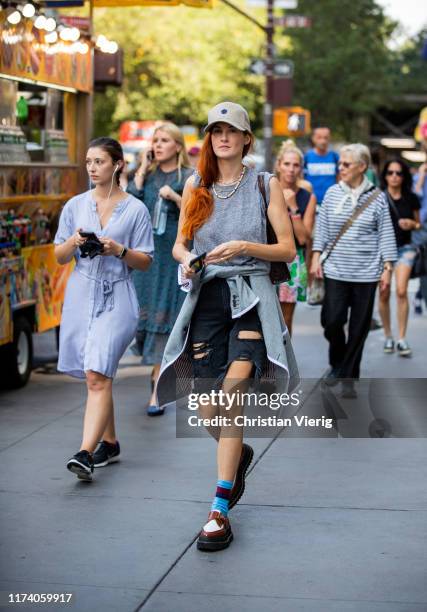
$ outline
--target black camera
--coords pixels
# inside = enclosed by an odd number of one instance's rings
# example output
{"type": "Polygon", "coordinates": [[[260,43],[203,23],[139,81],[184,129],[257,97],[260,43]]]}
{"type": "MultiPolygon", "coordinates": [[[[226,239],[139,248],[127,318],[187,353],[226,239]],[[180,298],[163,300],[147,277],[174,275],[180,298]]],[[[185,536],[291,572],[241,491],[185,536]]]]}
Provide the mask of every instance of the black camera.
{"type": "Polygon", "coordinates": [[[86,238],[86,242],[78,248],[80,248],[81,257],[84,258],[88,257],[92,259],[98,255],[102,254],[104,250],[104,245],[99,240],[97,236],[92,232],[79,232],[82,237],[86,238]]]}

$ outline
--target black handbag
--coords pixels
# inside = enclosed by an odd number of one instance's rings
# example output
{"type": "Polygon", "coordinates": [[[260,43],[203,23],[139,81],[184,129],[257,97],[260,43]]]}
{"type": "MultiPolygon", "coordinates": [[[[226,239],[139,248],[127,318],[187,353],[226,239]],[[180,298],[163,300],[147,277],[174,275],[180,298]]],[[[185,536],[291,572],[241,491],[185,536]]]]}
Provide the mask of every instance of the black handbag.
{"type": "MultiPolygon", "coordinates": [[[[268,218],[267,210],[268,208],[268,204],[266,194],[264,178],[262,174],[258,174],[258,186],[262,196],[266,221],[267,244],[277,244],[277,237],[273,228],[268,218]]],[[[273,284],[280,284],[289,281],[291,277],[287,264],[284,262],[278,261],[270,262],[270,279],[273,284]]]]}
{"type": "Polygon", "coordinates": [[[411,272],[410,278],[418,278],[423,276],[427,276],[427,245],[423,244],[425,245],[420,245],[416,247],[417,253],[412,267],[411,272]]]}
{"type": "MultiPolygon", "coordinates": [[[[416,240],[415,231],[421,234],[421,230],[415,230],[412,236],[412,241],[411,245],[417,252],[414,262],[412,266],[411,271],[410,278],[418,278],[427,275],[427,246],[425,243],[417,244],[413,244],[416,240]]],[[[396,218],[399,220],[400,216],[396,206],[393,201],[388,192],[386,190],[386,194],[389,205],[393,212],[396,218]]]]}

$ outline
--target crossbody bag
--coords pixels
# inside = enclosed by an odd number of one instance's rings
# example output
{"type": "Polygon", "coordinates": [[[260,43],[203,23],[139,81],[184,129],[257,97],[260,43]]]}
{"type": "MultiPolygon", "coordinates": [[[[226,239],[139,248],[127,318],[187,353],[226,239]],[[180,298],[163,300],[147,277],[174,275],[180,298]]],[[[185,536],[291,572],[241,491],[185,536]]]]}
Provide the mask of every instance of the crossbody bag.
{"type": "MultiPolygon", "coordinates": [[[[373,191],[362,205],[354,210],[352,214],[349,218],[343,225],[333,241],[323,252],[320,258],[320,262],[322,267],[342,237],[350,228],[356,220],[381,193],[381,192],[378,188],[374,188],[373,191]]],[[[307,302],[311,305],[317,305],[323,303],[325,293],[324,282],[324,278],[314,278],[309,289],[307,302]]]]}
{"type": "MultiPolygon", "coordinates": [[[[258,174],[257,180],[258,182],[258,187],[263,199],[266,224],[266,228],[267,244],[277,244],[277,236],[269,220],[267,212],[268,210],[268,205],[265,186],[264,178],[263,174],[258,174]]],[[[287,264],[284,262],[278,261],[270,262],[270,279],[273,284],[280,284],[289,281],[291,277],[287,264]]]]}

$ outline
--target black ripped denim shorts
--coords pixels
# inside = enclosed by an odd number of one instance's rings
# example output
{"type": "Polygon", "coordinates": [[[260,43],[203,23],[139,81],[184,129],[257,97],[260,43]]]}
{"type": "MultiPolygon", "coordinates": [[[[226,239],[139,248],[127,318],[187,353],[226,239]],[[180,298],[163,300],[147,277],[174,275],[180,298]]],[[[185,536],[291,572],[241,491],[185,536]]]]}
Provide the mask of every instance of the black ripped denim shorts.
{"type": "Polygon", "coordinates": [[[227,280],[220,278],[215,278],[202,286],[197,305],[192,317],[190,332],[190,352],[192,360],[196,392],[205,392],[212,388],[212,382],[215,381],[214,388],[219,388],[230,364],[234,361],[248,361],[253,362],[252,377],[259,378],[264,366],[266,358],[266,349],[262,334],[261,323],[255,306],[237,319],[232,319],[230,303],[230,292],[227,280]],[[256,332],[260,333],[260,339],[247,339],[239,338],[239,333],[244,331],[256,332]]]}

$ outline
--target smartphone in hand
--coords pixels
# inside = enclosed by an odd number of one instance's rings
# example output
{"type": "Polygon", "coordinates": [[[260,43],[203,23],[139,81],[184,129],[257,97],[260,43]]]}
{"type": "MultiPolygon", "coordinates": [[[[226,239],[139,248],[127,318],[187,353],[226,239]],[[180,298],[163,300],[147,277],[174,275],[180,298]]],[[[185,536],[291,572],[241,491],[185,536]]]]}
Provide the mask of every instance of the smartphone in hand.
{"type": "Polygon", "coordinates": [[[207,254],[206,252],[196,257],[189,262],[189,267],[196,273],[200,272],[204,266],[204,262],[207,254]]]}
{"type": "Polygon", "coordinates": [[[79,233],[82,238],[85,238],[94,242],[100,243],[100,241],[97,236],[94,232],[88,232],[80,230],[79,233]]]}

